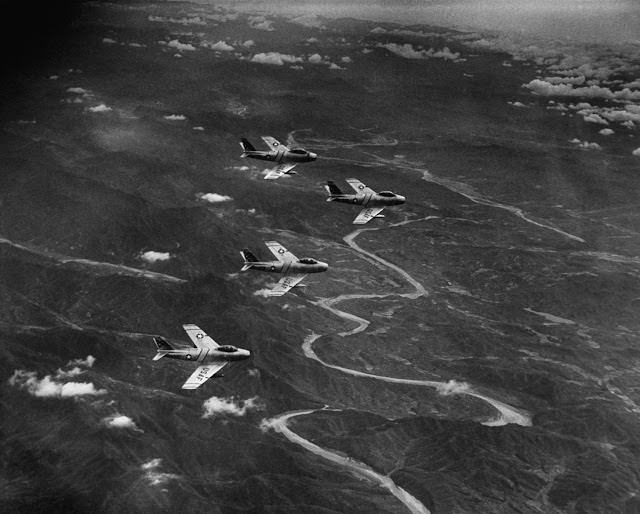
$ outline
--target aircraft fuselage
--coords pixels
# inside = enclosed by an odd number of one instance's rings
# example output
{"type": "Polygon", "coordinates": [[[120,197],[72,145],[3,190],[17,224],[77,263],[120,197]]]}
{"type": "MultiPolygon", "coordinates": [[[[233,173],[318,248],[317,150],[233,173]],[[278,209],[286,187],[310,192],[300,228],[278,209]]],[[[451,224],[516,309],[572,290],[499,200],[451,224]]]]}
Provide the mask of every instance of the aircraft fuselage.
{"type": "Polygon", "coordinates": [[[229,361],[237,361],[244,360],[250,357],[250,351],[244,349],[226,346],[229,350],[225,351],[202,348],[189,348],[169,350],[164,352],[164,357],[172,359],[185,360],[205,364],[210,362],[229,361]],[[234,348],[233,352],[230,348],[234,348]]]}
{"type": "Polygon", "coordinates": [[[268,261],[264,262],[251,262],[251,269],[275,273],[314,273],[325,272],[328,268],[328,264],[323,262],[317,261],[312,264],[303,263],[298,261],[289,262],[273,261],[268,261]]]}
{"type": "Polygon", "coordinates": [[[244,156],[255,159],[273,162],[280,164],[299,163],[311,162],[317,160],[317,154],[308,151],[298,150],[293,151],[291,150],[277,149],[279,150],[267,151],[245,151],[244,156]]]}
{"type": "Polygon", "coordinates": [[[403,196],[391,193],[394,196],[389,196],[390,192],[385,195],[381,195],[380,193],[360,193],[356,194],[333,195],[328,200],[342,203],[346,203],[356,205],[361,205],[365,207],[375,207],[399,205],[405,203],[405,197],[403,196]]]}

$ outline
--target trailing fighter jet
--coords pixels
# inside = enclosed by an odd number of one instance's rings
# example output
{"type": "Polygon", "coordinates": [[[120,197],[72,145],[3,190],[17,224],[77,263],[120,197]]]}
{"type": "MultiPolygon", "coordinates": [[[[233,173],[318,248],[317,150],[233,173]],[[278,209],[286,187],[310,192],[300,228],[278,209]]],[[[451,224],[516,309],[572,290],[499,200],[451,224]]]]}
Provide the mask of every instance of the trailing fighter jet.
{"type": "Polygon", "coordinates": [[[240,143],[243,151],[240,157],[245,158],[247,157],[279,163],[277,167],[269,171],[264,179],[276,179],[285,174],[296,174],[291,170],[299,163],[303,163],[317,160],[317,154],[300,148],[296,148],[290,149],[286,146],[278,142],[275,138],[268,136],[262,136],[263,141],[269,146],[270,151],[258,151],[247,139],[243,138],[240,143]]]}
{"type": "Polygon", "coordinates": [[[153,338],[157,348],[157,353],[152,360],[158,360],[164,357],[195,362],[199,364],[196,370],[187,380],[181,389],[195,389],[218,372],[231,361],[243,360],[249,358],[250,351],[229,345],[219,345],[196,325],[186,323],[183,327],[195,346],[191,348],[174,348],[166,341],[158,336],[153,338]]]}
{"type": "Polygon", "coordinates": [[[245,271],[249,269],[254,269],[262,271],[285,274],[273,289],[269,290],[268,296],[281,296],[297,285],[301,281],[310,273],[317,273],[326,271],[328,268],[328,264],[311,258],[298,259],[289,251],[276,241],[267,241],[265,244],[278,260],[274,261],[261,261],[247,249],[240,251],[244,259],[244,265],[240,271],[245,271]]]}
{"type": "Polygon", "coordinates": [[[385,217],[379,213],[387,206],[403,204],[405,201],[405,197],[389,191],[384,191],[377,193],[355,178],[347,179],[348,184],[355,190],[356,194],[343,193],[334,182],[328,181],[325,188],[329,194],[327,201],[333,201],[357,205],[361,205],[365,207],[355,219],[352,224],[364,224],[376,217],[385,217]]]}

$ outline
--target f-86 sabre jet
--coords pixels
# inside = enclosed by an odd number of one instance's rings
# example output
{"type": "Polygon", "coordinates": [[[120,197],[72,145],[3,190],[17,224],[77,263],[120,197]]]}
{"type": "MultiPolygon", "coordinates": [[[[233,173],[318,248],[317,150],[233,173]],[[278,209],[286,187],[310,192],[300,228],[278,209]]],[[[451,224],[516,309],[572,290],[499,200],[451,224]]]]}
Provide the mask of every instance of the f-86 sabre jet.
{"type": "Polygon", "coordinates": [[[216,342],[197,326],[193,324],[182,325],[195,347],[187,348],[174,348],[166,341],[158,336],[153,338],[157,348],[157,353],[152,360],[156,361],[164,357],[195,362],[199,364],[195,371],[183,385],[181,389],[196,389],[230,362],[250,358],[250,351],[230,345],[220,345],[216,342]]]}
{"type": "Polygon", "coordinates": [[[328,268],[328,264],[311,258],[305,258],[299,259],[279,243],[275,241],[267,241],[265,243],[269,250],[274,254],[277,259],[276,261],[261,261],[252,253],[246,249],[240,251],[244,259],[244,265],[240,271],[245,271],[249,269],[284,274],[278,283],[268,292],[268,296],[281,296],[300,283],[308,274],[313,273],[325,272],[328,268]]]}
{"type": "Polygon", "coordinates": [[[351,178],[346,181],[355,191],[355,194],[343,193],[334,182],[328,181],[325,188],[329,194],[328,202],[332,201],[364,206],[365,207],[355,219],[352,224],[364,224],[376,217],[385,217],[379,213],[387,206],[398,205],[405,203],[405,197],[394,193],[390,191],[384,191],[377,193],[355,178],[351,178]]]}
{"type": "Polygon", "coordinates": [[[263,140],[271,150],[269,151],[258,151],[247,139],[243,138],[240,143],[243,150],[241,157],[246,159],[246,157],[278,163],[277,167],[269,171],[264,179],[276,179],[285,174],[293,174],[297,173],[291,170],[298,164],[317,160],[317,154],[301,148],[296,148],[290,149],[286,146],[278,142],[275,138],[268,136],[262,136],[263,140]]]}

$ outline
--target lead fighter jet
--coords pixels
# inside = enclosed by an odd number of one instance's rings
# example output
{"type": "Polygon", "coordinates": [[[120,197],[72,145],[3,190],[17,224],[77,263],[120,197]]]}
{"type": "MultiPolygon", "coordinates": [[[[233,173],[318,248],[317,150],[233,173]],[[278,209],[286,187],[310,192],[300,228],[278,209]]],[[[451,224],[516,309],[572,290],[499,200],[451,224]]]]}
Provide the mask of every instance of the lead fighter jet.
{"type": "Polygon", "coordinates": [[[245,271],[249,269],[254,269],[267,272],[280,273],[284,274],[283,278],[268,292],[268,296],[281,296],[297,285],[301,281],[310,273],[317,273],[326,271],[329,264],[309,258],[298,259],[290,252],[279,243],[275,241],[267,241],[265,244],[278,260],[274,261],[261,261],[252,253],[246,249],[240,251],[244,259],[244,265],[240,271],[245,271]]]}
{"type": "Polygon", "coordinates": [[[299,163],[303,163],[317,160],[317,154],[308,151],[301,148],[296,148],[290,149],[286,146],[278,142],[275,138],[268,136],[262,136],[263,141],[269,146],[270,151],[258,151],[247,139],[243,138],[240,143],[243,150],[241,158],[247,157],[262,160],[275,162],[279,165],[267,173],[264,179],[276,179],[285,174],[296,174],[291,170],[299,163]]]}
{"type": "Polygon", "coordinates": [[[325,188],[329,194],[327,201],[329,202],[333,201],[357,205],[361,205],[365,207],[355,219],[352,224],[364,224],[376,217],[385,217],[379,213],[387,206],[403,204],[405,201],[405,197],[394,193],[390,191],[384,191],[377,193],[355,178],[346,179],[350,186],[355,190],[355,194],[343,193],[334,182],[328,181],[325,188]]]}
{"type": "Polygon", "coordinates": [[[196,325],[186,324],[182,326],[196,347],[176,349],[163,339],[159,337],[153,338],[157,348],[157,353],[152,360],[156,361],[164,357],[195,362],[199,364],[196,370],[187,380],[181,389],[195,389],[218,372],[231,361],[243,360],[249,358],[250,351],[229,345],[219,345],[196,325]]]}

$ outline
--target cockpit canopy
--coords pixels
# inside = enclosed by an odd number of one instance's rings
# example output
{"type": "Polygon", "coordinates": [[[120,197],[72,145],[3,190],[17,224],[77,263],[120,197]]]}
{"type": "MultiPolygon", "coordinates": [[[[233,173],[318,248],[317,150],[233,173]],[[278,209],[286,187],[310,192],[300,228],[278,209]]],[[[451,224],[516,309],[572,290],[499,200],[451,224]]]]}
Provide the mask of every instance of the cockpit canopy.
{"type": "Polygon", "coordinates": [[[236,352],[237,350],[237,348],[235,346],[229,345],[218,346],[217,351],[218,351],[230,353],[236,352]]]}
{"type": "Polygon", "coordinates": [[[290,150],[290,153],[298,154],[302,155],[307,154],[307,151],[303,149],[299,148],[295,148],[290,150]]]}
{"type": "Polygon", "coordinates": [[[383,191],[377,194],[381,195],[379,196],[388,197],[395,197],[396,195],[396,194],[390,191],[383,191]]]}
{"type": "Polygon", "coordinates": [[[303,258],[298,260],[298,262],[304,264],[318,264],[318,261],[314,260],[316,259],[308,258],[303,258]]]}

